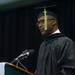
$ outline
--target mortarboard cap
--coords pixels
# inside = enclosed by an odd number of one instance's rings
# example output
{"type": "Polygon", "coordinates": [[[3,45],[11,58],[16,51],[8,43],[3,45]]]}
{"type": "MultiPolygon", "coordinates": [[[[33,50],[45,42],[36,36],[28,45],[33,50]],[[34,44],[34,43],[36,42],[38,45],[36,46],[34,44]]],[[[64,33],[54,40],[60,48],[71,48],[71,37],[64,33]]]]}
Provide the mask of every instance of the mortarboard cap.
{"type": "Polygon", "coordinates": [[[44,7],[44,11],[40,12],[37,17],[37,18],[43,16],[44,16],[44,12],[46,11],[46,15],[49,15],[55,17],[53,18],[57,18],[57,16],[54,12],[50,11],[47,11],[44,7]]]}
{"type": "Polygon", "coordinates": [[[44,29],[47,30],[47,15],[50,15],[57,19],[57,14],[55,14],[55,12],[56,4],[54,4],[50,6],[44,6],[35,8],[38,9],[39,11],[39,15],[38,13],[37,18],[43,16],[44,16],[44,24],[45,22],[44,26],[45,24],[44,29]],[[39,10],[39,9],[40,9],[41,10],[39,10]]]}

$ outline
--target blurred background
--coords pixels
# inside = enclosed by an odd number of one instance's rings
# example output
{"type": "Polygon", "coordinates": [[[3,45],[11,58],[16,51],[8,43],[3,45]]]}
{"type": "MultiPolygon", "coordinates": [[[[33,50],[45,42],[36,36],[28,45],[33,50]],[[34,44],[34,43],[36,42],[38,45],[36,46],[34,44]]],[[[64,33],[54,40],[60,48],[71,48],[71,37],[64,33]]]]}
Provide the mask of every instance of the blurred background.
{"type": "Polygon", "coordinates": [[[0,62],[10,62],[20,54],[26,49],[34,49],[35,51],[35,53],[33,55],[26,59],[20,61],[26,66],[26,67],[30,69],[34,72],[34,71],[36,67],[37,58],[38,52],[39,47],[42,41],[41,38],[42,38],[38,30],[37,31],[36,22],[36,17],[38,13],[41,10],[37,7],[50,6],[49,10],[51,10],[58,14],[59,16],[60,27],[61,31],[71,38],[71,39],[75,41],[75,17],[74,19],[75,15],[75,1],[73,0],[57,0],[59,1],[55,0],[0,0],[0,62]]]}

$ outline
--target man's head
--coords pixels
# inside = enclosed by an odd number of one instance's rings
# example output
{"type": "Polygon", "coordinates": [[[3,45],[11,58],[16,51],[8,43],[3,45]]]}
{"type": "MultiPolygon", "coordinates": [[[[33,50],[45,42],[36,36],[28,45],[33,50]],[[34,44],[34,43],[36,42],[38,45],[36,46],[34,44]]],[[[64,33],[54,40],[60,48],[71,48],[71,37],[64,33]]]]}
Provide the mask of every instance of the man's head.
{"type": "Polygon", "coordinates": [[[44,17],[44,13],[43,12],[38,15],[37,20],[37,25],[42,35],[43,35],[47,36],[51,34],[58,29],[58,25],[57,18],[56,14],[55,14],[52,12],[48,11],[46,15],[47,15],[47,30],[44,29],[45,24],[44,21],[45,21],[44,17]]]}

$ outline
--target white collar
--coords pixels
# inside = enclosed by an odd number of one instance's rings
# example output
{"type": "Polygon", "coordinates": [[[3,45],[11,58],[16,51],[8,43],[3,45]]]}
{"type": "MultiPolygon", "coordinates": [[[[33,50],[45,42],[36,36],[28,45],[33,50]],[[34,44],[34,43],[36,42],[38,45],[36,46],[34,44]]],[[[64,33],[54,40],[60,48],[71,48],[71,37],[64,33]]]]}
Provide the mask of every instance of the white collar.
{"type": "Polygon", "coordinates": [[[56,30],[56,31],[51,34],[61,33],[59,29],[56,30]]]}

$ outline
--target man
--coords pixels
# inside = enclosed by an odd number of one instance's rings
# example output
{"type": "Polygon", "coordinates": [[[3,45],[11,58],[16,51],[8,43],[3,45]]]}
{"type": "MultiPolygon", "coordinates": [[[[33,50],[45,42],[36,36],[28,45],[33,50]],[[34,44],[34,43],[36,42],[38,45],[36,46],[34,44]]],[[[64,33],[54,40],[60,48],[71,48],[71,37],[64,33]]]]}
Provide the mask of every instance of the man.
{"type": "Polygon", "coordinates": [[[75,72],[75,45],[73,41],[69,38],[65,36],[65,35],[61,33],[58,27],[58,20],[56,14],[52,12],[48,11],[46,14],[47,25],[47,29],[45,31],[45,22],[44,24],[45,20],[45,17],[43,11],[38,17],[37,22],[37,26],[40,31],[42,36],[46,38],[44,40],[40,47],[39,52],[37,65],[36,72],[35,71],[36,75],[75,75],[74,70],[75,72]]]}

